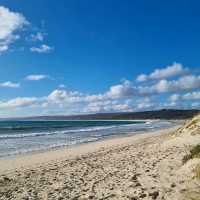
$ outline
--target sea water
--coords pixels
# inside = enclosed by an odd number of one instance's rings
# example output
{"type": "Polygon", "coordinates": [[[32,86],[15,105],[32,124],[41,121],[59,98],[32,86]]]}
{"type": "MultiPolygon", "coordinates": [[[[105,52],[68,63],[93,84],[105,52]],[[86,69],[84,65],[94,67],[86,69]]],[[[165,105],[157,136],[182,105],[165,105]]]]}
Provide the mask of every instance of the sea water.
{"type": "Polygon", "coordinates": [[[67,146],[76,145],[84,143],[92,142],[110,137],[121,136],[129,134],[137,134],[153,130],[155,130],[172,126],[171,122],[158,120],[152,121],[145,121],[137,120],[139,121],[129,120],[128,121],[122,120],[100,120],[86,121],[81,120],[79,121],[0,121],[0,158],[33,152],[38,151],[45,150],[67,146]]]}

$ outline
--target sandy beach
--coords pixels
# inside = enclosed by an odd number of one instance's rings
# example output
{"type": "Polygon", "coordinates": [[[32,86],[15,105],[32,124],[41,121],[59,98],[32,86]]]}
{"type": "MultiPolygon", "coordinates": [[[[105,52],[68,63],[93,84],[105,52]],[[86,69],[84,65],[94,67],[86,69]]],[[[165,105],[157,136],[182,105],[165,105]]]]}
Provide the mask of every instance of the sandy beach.
{"type": "Polygon", "coordinates": [[[0,200],[200,200],[200,38],[200,0],[182,1],[114,0],[0,0],[0,200]]]}
{"type": "Polygon", "coordinates": [[[21,156],[11,159],[0,160],[0,199],[15,199],[19,200],[38,199],[75,199],[130,199],[135,200],[139,199],[182,200],[187,199],[189,193],[198,191],[200,186],[199,181],[194,178],[193,173],[194,167],[198,160],[193,160],[184,165],[182,162],[183,157],[186,153],[186,146],[197,144],[200,140],[200,135],[176,135],[178,127],[166,129],[154,132],[131,136],[109,139],[102,141],[85,144],[80,145],[76,147],[61,149],[21,156]]]}

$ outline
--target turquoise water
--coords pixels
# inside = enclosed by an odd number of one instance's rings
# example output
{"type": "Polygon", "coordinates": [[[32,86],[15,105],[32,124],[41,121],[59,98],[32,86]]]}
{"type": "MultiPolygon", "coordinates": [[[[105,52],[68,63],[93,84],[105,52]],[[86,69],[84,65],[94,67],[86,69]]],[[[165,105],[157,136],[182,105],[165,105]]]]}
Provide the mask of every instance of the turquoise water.
{"type": "Polygon", "coordinates": [[[134,134],[140,133],[148,130],[152,130],[171,126],[171,123],[166,121],[0,121],[0,157],[4,157],[36,151],[41,150],[45,150],[53,148],[57,148],[65,146],[69,146],[84,143],[100,140],[109,137],[120,135],[133,133],[134,134]]]}

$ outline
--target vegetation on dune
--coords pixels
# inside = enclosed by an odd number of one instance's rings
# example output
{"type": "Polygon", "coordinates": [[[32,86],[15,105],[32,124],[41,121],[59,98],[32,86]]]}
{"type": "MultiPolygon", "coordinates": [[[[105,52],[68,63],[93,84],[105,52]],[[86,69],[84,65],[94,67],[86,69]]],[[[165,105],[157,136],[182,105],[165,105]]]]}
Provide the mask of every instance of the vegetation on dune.
{"type": "MultiPolygon", "coordinates": [[[[188,160],[196,158],[200,158],[200,144],[197,145],[191,148],[190,152],[188,153],[190,154],[185,155],[183,158],[183,163],[186,163],[188,160]]],[[[197,178],[200,179],[200,162],[196,167],[194,172],[195,172],[197,178]]]]}
{"type": "Polygon", "coordinates": [[[195,171],[195,173],[197,178],[200,179],[200,163],[196,166],[195,171]]]}
{"type": "MultiPolygon", "coordinates": [[[[192,136],[199,135],[200,133],[200,114],[196,116],[193,119],[184,125],[179,131],[179,135],[184,134],[188,134],[192,136]]],[[[183,162],[184,164],[191,159],[197,158],[200,159],[200,143],[190,148],[189,152],[183,157],[183,162]]],[[[194,190],[192,191],[187,192],[184,197],[183,200],[200,200],[200,187],[199,190],[194,188],[194,190]]],[[[194,172],[195,177],[200,180],[200,162],[196,161],[199,163],[195,166],[193,173],[194,172]]]]}
{"type": "MultiPolygon", "coordinates": [[[[191,148],[190,152],[186,155],[183,158],[183,163],[185,163],[189,160],[195,158],[200,158],[200,144],[197,145],[191,148]]],[[[200,191],[192,191],[194,192],[190,191],[192,192],[188,192],[185,197],[184,200],[199,200],[200,198],[200,191]]],[[[195,174],[196,178],[200,179],[200,162],[195,168],[194,172],[195,174]]]]}
{"type": "Polygon", "coordinates": [[[185,155],[183,158],[183,163],[185,163],[189,160],[195,158],[200,158],[200,144],[197,145],[193,147],[192,148],[189,153],[190,154],[185,155]]]}
{"type": "Polygon", "coordinates": [[[199,200],[200,198],[200,193],[198,192],[188,192],[183,200],[199,200]]]}

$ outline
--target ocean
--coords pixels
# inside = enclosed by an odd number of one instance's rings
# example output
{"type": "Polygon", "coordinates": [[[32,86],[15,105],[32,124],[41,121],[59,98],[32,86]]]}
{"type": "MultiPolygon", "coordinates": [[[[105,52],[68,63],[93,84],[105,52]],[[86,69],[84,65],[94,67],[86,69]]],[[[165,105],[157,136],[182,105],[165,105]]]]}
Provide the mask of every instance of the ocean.
{"type": "Polygon", "coordinates": [[[85,143],[92,142],[108,138],[130,134],[138,134],[153,130],[170,127],[172,126],[172,123],[168,121],[157,120],[153,121],[139,121],[112,120],[84,121],[79,121],[0,121],[0,158],[3,158],[28,153],[56,148],[65,147],[85,143]]]}

